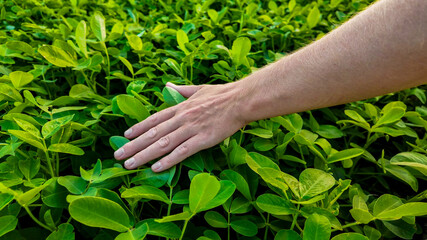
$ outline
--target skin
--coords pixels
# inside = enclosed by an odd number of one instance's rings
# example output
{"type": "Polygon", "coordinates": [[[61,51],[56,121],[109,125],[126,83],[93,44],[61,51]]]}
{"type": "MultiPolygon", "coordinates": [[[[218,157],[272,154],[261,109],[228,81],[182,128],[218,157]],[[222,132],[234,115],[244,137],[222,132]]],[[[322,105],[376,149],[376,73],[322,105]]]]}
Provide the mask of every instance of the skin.
{"type": "Polygon", "coordinates": [[[114,153],[116,160],[128,159],[124,164],[127,169],[134,169],[162,156],[151,168],[156,172],[166,170],[199,151],[216,145],[250,122],[271,117],[341,104],[373,97],[427,83],[427,0],[381,0],[319,40],[257,71],[240,81],[219,85],[179,86],[169,83],[165,86],[175,89],[189,99],[179,104],[152,115],[145,120],[133,126],[125,133],[125,137],[133,140],[114,153]]]}

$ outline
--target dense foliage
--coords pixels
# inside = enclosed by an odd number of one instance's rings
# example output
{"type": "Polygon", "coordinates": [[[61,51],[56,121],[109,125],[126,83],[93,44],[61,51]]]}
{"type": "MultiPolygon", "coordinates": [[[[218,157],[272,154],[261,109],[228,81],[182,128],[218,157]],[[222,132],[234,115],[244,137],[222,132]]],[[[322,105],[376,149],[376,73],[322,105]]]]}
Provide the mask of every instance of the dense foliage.
{"type": "Polygon", "coordinates": [[[331,239],[409,239],[426,237],[427,193],[425,182],[427,178],[427,115],[425,86],[345,105],[253,122],[217,146],[196,154],[170,170],[155,175],[148,166],[129,171],[113,158],[113,151],[128,141],[120,136],[127,128],[155,112],[186,100],[176,92],[164,87],[168,81],[178,84],[217,84],[235,81],[322,36],[370,4],[371,0],[270,0],[176,0],[0,0],[0,239],[156,239],[331,239]]]}

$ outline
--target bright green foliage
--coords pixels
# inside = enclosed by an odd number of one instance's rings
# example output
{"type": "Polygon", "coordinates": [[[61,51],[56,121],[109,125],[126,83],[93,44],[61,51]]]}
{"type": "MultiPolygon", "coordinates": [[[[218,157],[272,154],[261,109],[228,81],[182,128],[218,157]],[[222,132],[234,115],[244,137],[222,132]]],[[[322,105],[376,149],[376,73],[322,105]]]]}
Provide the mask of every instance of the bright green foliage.
{"type": "Polygon", "coordinates": [[[136,170],[125,170],[122,161],[113,160],[113,152],[131,140],[123,137],[123,132],[140,121],[161,110],[185,102],[186,98],[164,84],[171,82],[179,85],[228,83],[238,80],[323,36],[368,6],[373,0],[324,0],[314,1],[292,0],[191,0],[109,0],[0,0],[0,239],[64,240],[83,239],[212,239],[339,240],[420,239],[425,236],[424,220],[427,215],[427,134],[426,86],[348,104],[252,122],[216,146],[193,155],[175,167],[161,173],[152,172],[149,163],[136,170]]]}

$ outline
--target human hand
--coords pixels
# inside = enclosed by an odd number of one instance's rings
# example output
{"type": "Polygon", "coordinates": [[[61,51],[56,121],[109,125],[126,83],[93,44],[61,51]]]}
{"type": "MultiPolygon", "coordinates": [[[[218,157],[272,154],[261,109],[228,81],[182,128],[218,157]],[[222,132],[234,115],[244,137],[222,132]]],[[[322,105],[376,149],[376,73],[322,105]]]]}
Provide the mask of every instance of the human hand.
{"type": "Polygon", "coordinates": [[[177,86],[168,82],[166,86],[176,90],[182,95],[188,99],[181,103],[156,113],[132,127],[125,132],[125,137],[133,140],[123,146],[114,153],[114,157],[118,160],[122,160],[129,158],[124,164],[127,169],[133,169],[145,164],[159,157],[165,156],[151,166],[153,171],[158,172],[165,170],[184,160],[194,154],[204,149],[214,146],[237,131],[247,123],[241,115],[240,97],[242,94],[235,83],[224,84],[220,85],[205,85],[177,86]]]}

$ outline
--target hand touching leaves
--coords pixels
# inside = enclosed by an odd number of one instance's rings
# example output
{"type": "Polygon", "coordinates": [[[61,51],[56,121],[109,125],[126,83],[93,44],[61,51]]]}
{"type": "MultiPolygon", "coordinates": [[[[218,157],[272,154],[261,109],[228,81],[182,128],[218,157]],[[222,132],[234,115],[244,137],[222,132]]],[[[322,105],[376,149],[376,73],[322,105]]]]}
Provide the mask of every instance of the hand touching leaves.
{"type": "Polygon", "coordinates": [[[239,108],[241,92],[235,83],[220,85],[179,86],[169,83],[166,86],[176,90],[182,95],[188,99],[181,103],[152,115],[143,121],[133,126],[125,132],[125,137],[133,140],[125,145],[114,153],[115,159],[122,160],[128,158],[125,163],[125,167],[129,169],[133,169],[145,164],[157,158],[162,157],[159,161],[152,165],[152,169],[157,172],[165,170],[173,166],[199,151],[213,146],[225,139],[247,123],[239,114],[239,108]]]}

